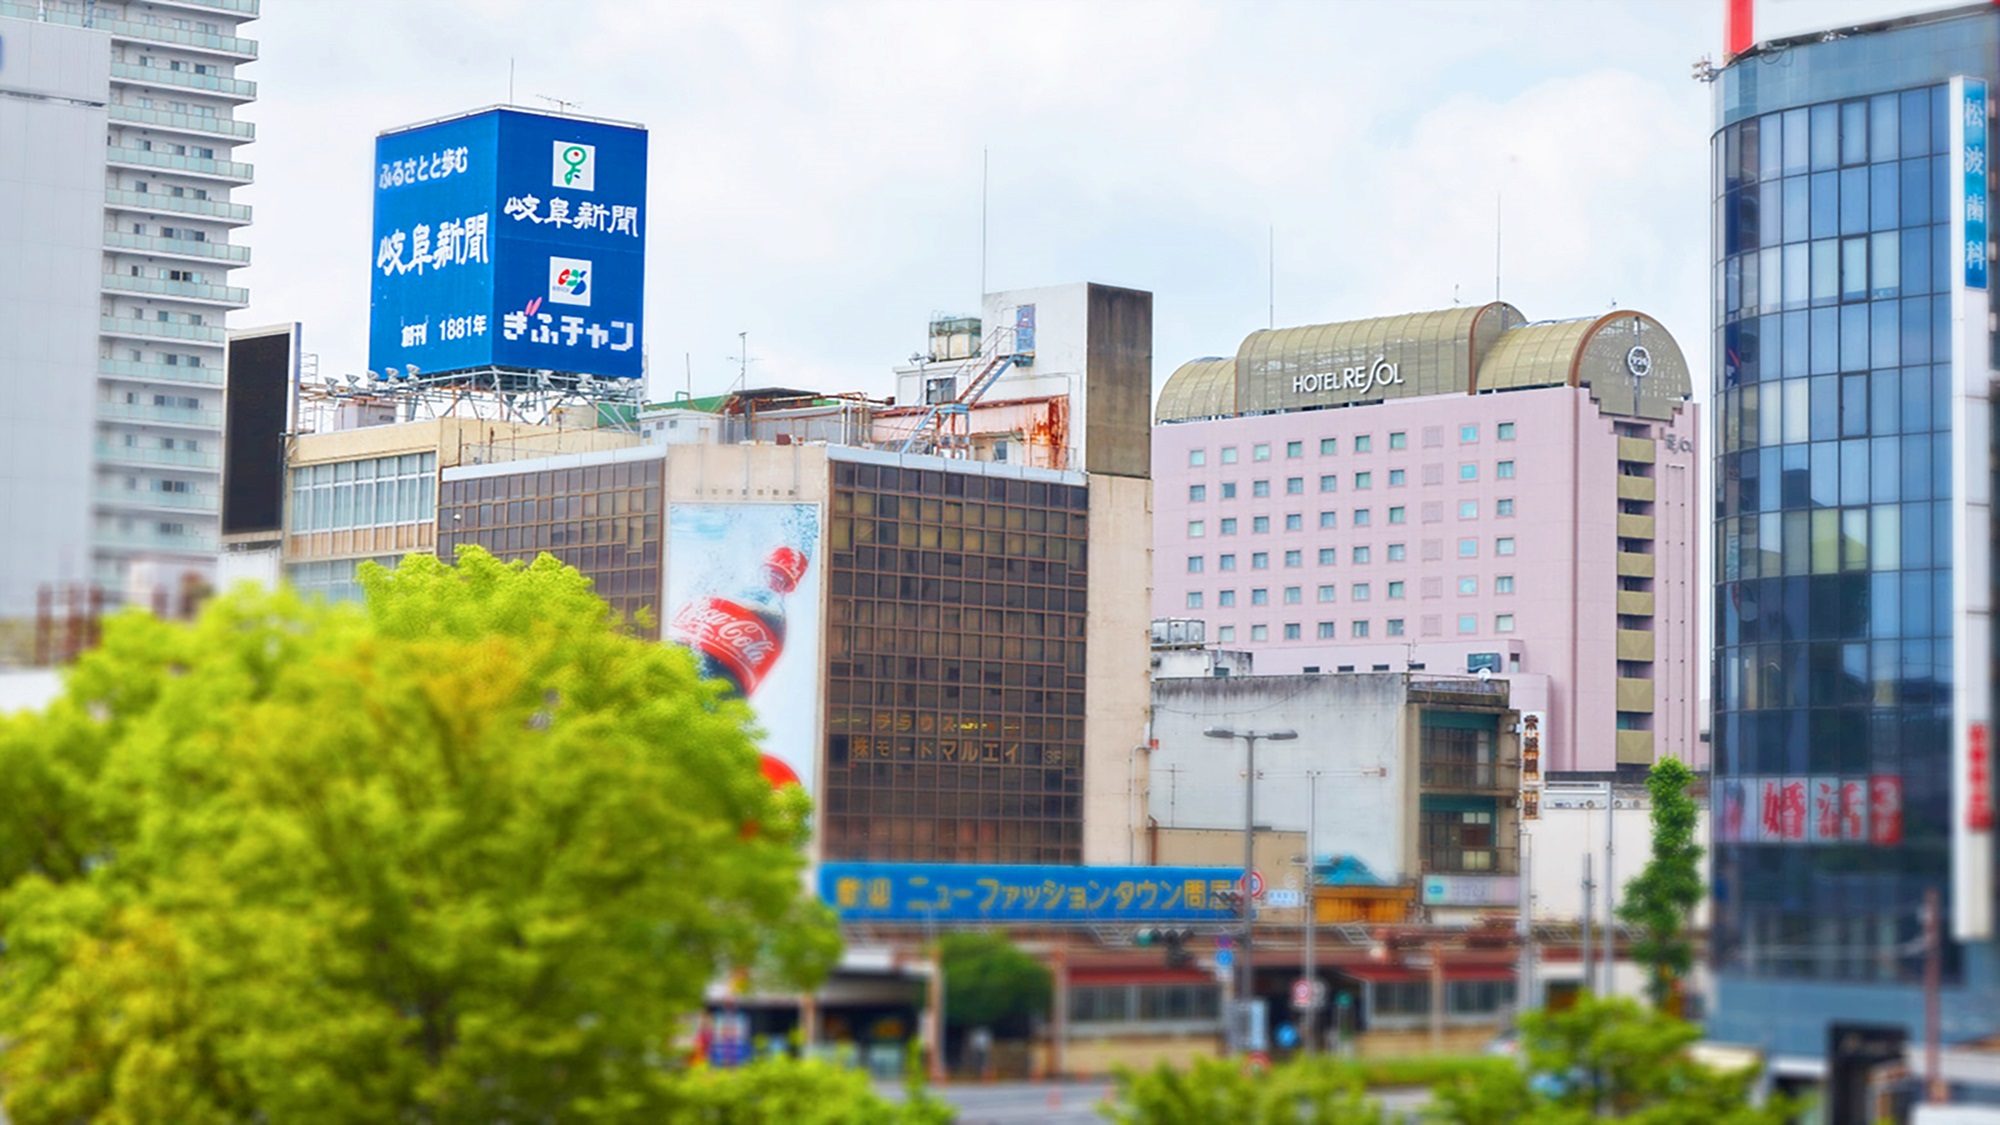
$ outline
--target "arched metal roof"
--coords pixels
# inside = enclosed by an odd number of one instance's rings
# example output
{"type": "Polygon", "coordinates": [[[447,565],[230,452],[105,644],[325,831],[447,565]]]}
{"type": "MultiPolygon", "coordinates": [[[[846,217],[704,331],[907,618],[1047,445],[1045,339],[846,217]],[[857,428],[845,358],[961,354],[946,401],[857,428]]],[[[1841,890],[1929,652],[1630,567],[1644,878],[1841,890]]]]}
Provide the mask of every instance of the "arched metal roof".
{"type": "Polygon", "coordinates": [[[1480,371],[1479,390],[1502,390],[1571,383],[1575,355],[1595,321],[1592,317],[1573,320],[1527,324],[1505,332],[1494,345],[1480,371]]]}
{"type": "Polygon", "coordinates": [[[1236,358],[1207,357],[1185,363],[1172,374],[1162,390],[1156,408],[1156,422],[1162,422],[1233,416],[1237,413],[1236,398],[1236,358]]]}

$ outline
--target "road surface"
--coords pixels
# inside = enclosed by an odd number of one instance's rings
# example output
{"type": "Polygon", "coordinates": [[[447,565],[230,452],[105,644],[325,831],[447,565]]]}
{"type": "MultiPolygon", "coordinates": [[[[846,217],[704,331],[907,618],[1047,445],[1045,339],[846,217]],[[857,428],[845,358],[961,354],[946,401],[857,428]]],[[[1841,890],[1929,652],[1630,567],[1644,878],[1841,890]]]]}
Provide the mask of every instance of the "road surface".
{"type": "MultiPolygon", "coordinates": [[[[1103,1100],[1116,1095],[1116,1084],[1106,1080],[1082,1081],[999,1082],[987,1084],[957,1084],[931,1088],[934,1094],[959,1109],[958,1125],[1102,1125],[1110,1119],[1099,1109],[1103,1100]]],[[[1426,1088],[1372,1090],[1369,1095],[1383,1104],[1386,1121],[1416,1120],[1416,1114],[1430,1099],[1426,1088]]],[[[901,1088],[884,1086],[880,1092],[896,1101],[902,1098],[901,1088]]]]}

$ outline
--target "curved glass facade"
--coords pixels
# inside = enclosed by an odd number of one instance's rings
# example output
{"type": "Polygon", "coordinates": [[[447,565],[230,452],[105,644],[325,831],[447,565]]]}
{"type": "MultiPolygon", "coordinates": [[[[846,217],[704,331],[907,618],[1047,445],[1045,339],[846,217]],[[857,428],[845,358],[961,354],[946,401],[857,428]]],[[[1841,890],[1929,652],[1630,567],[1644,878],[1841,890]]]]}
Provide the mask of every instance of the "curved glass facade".
{"type": "Polygon", "coordinates": [[[1951,659],[1950,337],[1947,88],[1942,82],[1743,115],[1714,138],[1717,462],[1714,741],[1714,965],[1723,975],[1858,983],[1919,980],[1922,958],[1910,954],[1927,888],[1949,894],[1951,659]]]}

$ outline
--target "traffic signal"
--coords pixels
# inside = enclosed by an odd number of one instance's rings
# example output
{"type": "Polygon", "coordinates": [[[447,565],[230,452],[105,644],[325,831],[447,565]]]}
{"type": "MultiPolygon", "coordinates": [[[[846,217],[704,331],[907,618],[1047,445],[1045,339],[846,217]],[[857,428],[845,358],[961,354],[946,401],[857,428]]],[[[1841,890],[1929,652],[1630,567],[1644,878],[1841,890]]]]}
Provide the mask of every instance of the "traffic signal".
{"type": "Polygon", "coordinates": [[[1133,935],[1133,946],[1140,948],[1164,947],[1166,954],[1166,962],[1169,967],[1183,967],[1193,963],[1194,956],[1186,947],[1192,936],[1192,932],[1186,929],[1172,929],[1147,928],[1136,931],[1133,935]]]}

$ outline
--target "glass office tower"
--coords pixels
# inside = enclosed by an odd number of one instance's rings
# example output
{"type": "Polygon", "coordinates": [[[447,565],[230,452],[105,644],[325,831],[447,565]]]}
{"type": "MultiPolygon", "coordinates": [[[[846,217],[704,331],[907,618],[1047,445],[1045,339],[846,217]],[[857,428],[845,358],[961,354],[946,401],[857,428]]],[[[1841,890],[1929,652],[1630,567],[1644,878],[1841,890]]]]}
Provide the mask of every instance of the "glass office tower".
{"type": "Polygon", "coordinates": [[[1989,638],[1992,334],[1987,274],[1987,86],[2000,62],[2000,9],[1984,5],[1753,47],[1718,73],[1713,165],[1716,464],[1714,687],[1714,1038],[1765,1045],[1781,1056],[1821,1056],[1830,1022],[1900,1023],[1922,1034],[1922,910],[1927,890],[1940,893],[1945,921],[1945,1039],[1979,1038],[2000,1029],[1992,935],[1991,785],[1985,761],[1993,663],[1989,638]]]}

